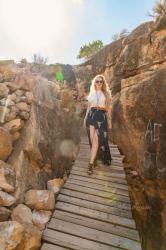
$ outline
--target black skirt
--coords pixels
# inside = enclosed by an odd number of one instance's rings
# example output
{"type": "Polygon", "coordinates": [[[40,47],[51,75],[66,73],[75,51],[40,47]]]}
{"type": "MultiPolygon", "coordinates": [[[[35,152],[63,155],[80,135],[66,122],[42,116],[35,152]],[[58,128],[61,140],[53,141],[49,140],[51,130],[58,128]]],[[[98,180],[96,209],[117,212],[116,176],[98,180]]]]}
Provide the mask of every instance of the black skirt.
{"type": "Polygon", "coordinates": [[[106,110],[97,109],[92,107],[89,111],[87,116],[86,123],[86,128],[90,147],[92,146],[90,138],[90,125],[92,125],[95,127],[98,137],[98,139],[99,145],[97,154],[96,159],[102,160],[103,164],[110,165],[111,163],[112,158],[111,155],[108,140],[108,124],[107,119],[106,110]]]}

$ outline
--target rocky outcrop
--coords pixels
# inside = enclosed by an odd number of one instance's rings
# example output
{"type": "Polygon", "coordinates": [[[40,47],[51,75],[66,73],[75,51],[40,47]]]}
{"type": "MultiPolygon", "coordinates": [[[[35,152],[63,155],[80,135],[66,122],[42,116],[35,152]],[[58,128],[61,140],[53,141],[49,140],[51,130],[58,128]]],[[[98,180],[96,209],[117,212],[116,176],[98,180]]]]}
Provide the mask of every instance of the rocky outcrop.
{"type": "Polygon", "coordinates": [[[4,61],[0,63],[0,163],[0,249],[22,249],[27,250],[40,248],[42,232],[50,218],[55,205],[55,197],[59,192],[70,171],[72,164],[77,152],[81,132],[79,129],[81,120],[78,112],[76,108],[76,101],[75,97],[76,91],[65,83],[49,81],[40,74],[34,73],[32,69],[34,65],[26,64],[16,64],[13,62],[4,61]],[[6,232],[5,238],[3,230],[6,232]]]}
{"type": "Polygon", "coordinates": [[[166,16],[161,16],[154,22],[150,22],[142,24],[134,30],[126,37],[113,42],[102,49],[91,59],[82,64],[75,67],[76,74],[86,91],[87,85],[91,79],[91,75],[86,74],[90,69],[92,76],[100,73],[104,74],[111,88],[113,97],[112,118],[113,126],[111,136],[114,143],[118,145],[120,150],[125,156],[124,161],[130,187],[130,192],[133,203],[133,212],[137,220],[137,224],[142,232],[142,238],[144,249],[153,250],[160,249],[164,250],[166,243],[166,219],[165,215],[166,205],[165,192],[166,184],[166,124],[165,120],[166,114],[166,104],[165,100],[166,86],[166,16]],[[88,78],[82,77],[84,74],[88,78]]]}

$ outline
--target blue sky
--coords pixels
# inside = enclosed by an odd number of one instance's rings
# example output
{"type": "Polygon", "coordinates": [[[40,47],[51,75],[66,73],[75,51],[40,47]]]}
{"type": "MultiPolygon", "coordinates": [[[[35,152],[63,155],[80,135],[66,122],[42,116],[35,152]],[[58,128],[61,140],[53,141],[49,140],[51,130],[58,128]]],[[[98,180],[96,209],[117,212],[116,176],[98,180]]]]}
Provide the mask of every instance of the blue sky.
{"type": "Polygon", "coordinates": [[[81,61],[76,58],[80,48],[83,45],[97,39],[102,40],[105,45],[111,42],[113,34],[120,32],[124,28],[131,31],[143,22],[151,20],[151,18],[147,16],[147,12],[152,10],[152,8],[156,0],[141,0],[137,1],[131,0],[0,0],[0,55],[0,59],[14,59],[18,61],[22,58],[26,58],[31,62],[33,53],[39,53],[43,56],[48,58],[48,63],[54,63],[79,64],[81,61]]]}

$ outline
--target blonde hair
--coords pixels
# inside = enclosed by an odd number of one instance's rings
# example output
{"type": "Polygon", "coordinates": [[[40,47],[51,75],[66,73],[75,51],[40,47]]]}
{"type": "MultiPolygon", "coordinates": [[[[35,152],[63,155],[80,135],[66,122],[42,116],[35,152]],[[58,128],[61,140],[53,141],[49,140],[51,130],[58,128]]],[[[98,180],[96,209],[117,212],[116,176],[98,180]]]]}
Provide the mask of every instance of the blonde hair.
{"type": "Polygon", "coordinates": [[[109,86],[104,76],[105,75],[99,74],[97,75],[92,79],[91,83],[90,90],[89,94],[91,94],[91,93],[96,91],[96,83],[95,83],[97,78],[102,78],[103,82],[101,90],[102,90],[106,98],[106,102],[105,103],[107,108],[111,107],[110,106],[111,100],[112,102],[112,98],[111,89],[110,91],[109,86]]]}

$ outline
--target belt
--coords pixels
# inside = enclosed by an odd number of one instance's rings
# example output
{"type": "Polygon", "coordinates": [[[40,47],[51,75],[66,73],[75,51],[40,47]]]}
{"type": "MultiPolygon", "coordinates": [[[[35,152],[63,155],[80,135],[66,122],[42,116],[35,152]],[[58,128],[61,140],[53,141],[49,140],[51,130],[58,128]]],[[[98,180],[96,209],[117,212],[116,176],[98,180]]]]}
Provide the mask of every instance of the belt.
{"type": "Polygon", "coordinates": [[[103,110],[107,111],[107,109],[103,107],[97,106],[92,106],[94,107],[90,107],[96,109],[103,110]]]}

